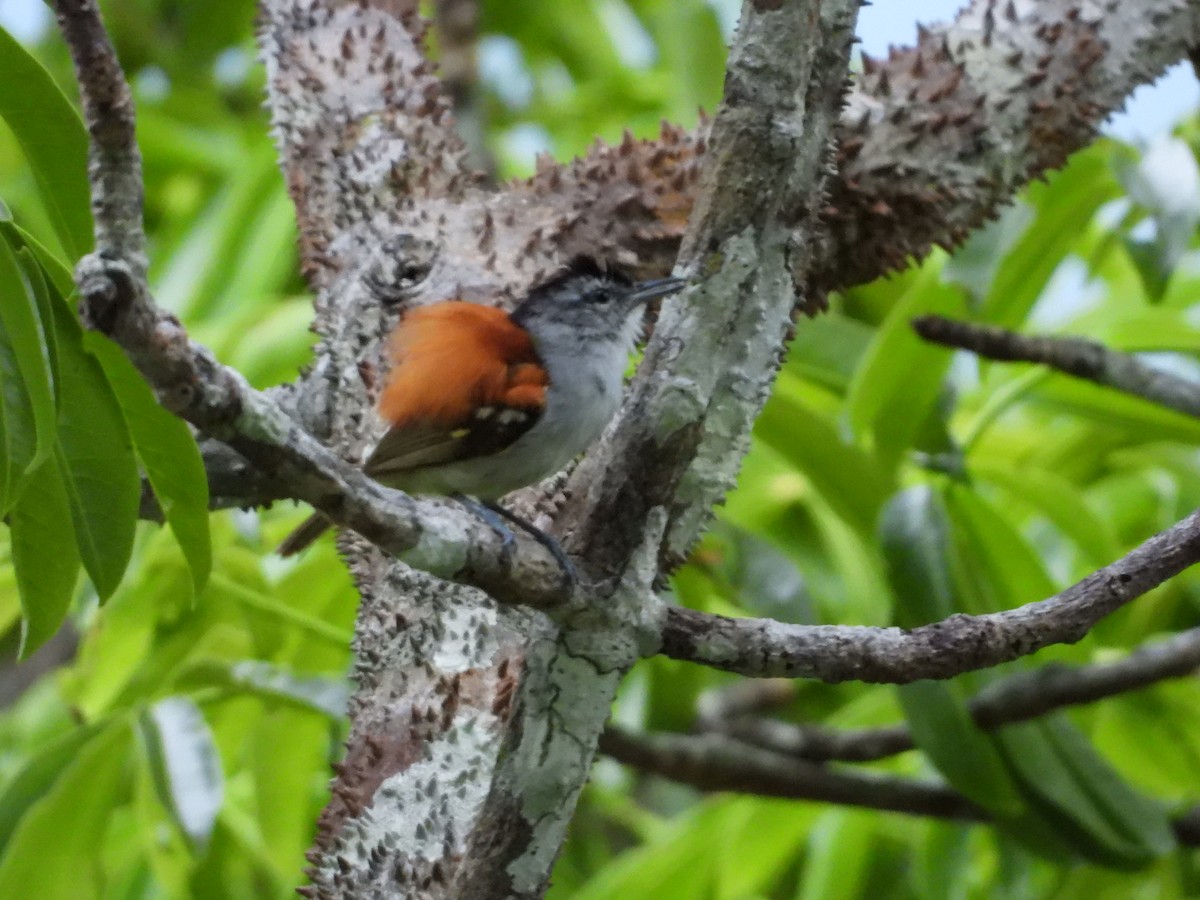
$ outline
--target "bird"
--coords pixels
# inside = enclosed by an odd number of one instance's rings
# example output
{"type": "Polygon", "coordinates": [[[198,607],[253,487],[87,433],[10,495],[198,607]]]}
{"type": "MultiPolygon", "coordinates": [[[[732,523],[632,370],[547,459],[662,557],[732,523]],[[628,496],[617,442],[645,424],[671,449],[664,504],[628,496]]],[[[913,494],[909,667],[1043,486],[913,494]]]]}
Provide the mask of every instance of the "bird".
{"type": "MultiPolygon", "coordinates": [[[[672,277],[637,282],[589,257],[576,257],[546,280],[532,287],[509,313],[498,307],[460,300],[445,300],[413,308],[401,317],[389,340],[390,366],[376,407],[387,428],[362,466],[364,473],[385,485],[408,493],[476,498],[483,508],[474,507],[511,547],[512,536],[490,512],[513,521],[546,545],[566,569],[570,565],[554,540],[494,502],[502,496],[560,471],[594,442],[620,407],[626,366],[642,327],[644,303],[680,291],[685,281],[672,277]]],[[[333,524],[319,511],[294,530],[279,547],[281,557],[302,551],[333,524]]]]}

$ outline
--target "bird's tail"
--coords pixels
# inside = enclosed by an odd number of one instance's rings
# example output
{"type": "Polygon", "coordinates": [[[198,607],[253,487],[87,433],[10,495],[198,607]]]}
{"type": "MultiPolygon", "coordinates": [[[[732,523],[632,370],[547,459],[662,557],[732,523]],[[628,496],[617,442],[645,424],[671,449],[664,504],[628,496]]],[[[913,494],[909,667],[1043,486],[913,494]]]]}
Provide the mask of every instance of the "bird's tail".
{"type": "Polygon", "coordinates": [[[282,542],[277,551],[279,556],[284,557],[292,556],[304,550],[329,528],[332,526],[332,522],[321,513],[315,513],[289,534],[287,538],[282,542]]]}

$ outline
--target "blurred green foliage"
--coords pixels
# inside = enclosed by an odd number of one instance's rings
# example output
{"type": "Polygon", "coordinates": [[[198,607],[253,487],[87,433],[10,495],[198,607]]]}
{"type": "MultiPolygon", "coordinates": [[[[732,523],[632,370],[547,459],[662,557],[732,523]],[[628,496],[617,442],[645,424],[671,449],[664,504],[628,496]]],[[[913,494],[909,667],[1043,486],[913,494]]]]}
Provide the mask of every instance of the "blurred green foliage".
{"type": "MultiPolygon", "coordinates": [[[[65,613],[81,636],[78,653],[0,712],[0,897],[287,897],[297,882],[342,738],[355,592],[327,542],[293,563],[270,554],[301,510],[214,514],[209,537],[194,513],[205,502],[187,451],[111,348],[82,335],[68,314],[66,269],[86,245],[78,131],[61,96],[75,96],[65,52],[51,32],[24,55],[1,33],[0,164],[0,373],[20,388],[0,395],[8,528],[0,536],[0,570],[0,632],[29,649],[50,637],[65,613]],[[100,477],[82,449],[99,440],[130,444],[167,509],[170,528],[129,524],[129,455],[110,450],[100,477]],[[91,372],[94,397],[81,389],[80,368],[91,372]]],[[[919,342],[907,322],[932,311],[1017,327],[1088,335],[1199,375],[1197,199],[1177,187],[1195,182],[1200,121],[1147,152],[1103,140],[1027,193],[961,250],[835,298],[829,314],[801,323],[734,493],[672,590],[679,601],[703,610],[811,623],[916,624],[952,613],[1000,609],[1043,598],[1200,506],[1200,422],[1150,404],[1029,367],[987,364],[919,342]]],[[[1165,814],[1200,802],[1200,683],[1178,680],[995,736],[981,736],[962,714],[962,702],[995,676],[988,672],[900,691],[884,686],[803,684],[781,717],[848,729],[910,720],[922,749],[871,766],[880,772],[949,780],[1008,823],[999,829],[755,797],[708,796],[601,761],[584,796],[550,893],[553,898],[765,898],[1188,897],[1200,892],[1196,851],[1171,849],[1165,814]]],[[[154,292],[203,341],[260,387],[290,379],[310,356],[309,301],[296,273],[294,222],[269,141],[249,0],[110,0],[102,5],[137,94],[154,292]]],[[[719,99],[725,50],[716,8],[700,0],[574,0],[527,6],[490,0],[482,4],[480,97],[489,148],[503,177],[530,171],[534,148],[564,158],[625,129],[650,136],[662,117],[690,125],[719,99]]],[[[1032,662],[1099,660],[1200,621],[1200,584],[1187,573],[1112,616],[1078,645],[1045,650],[1032,662]]],[[[701,695],[732,683],[728,675],[654,658],[629,675],[614,712],[625,726],[688,731],[701,695]]]]}

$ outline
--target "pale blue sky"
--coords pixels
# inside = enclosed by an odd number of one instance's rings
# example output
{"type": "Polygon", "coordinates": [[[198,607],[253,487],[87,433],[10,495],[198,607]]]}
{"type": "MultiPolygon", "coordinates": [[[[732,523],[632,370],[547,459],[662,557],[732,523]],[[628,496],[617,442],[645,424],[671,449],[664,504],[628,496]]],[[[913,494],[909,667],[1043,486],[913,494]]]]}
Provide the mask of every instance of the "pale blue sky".
{"type": "MultiPolygon", "coordinates": [[[[1145,142],[1168,129],[1184,115],[1200,105],[1200,85],[1188,65],[1182,64],[1172,68],[1156,85],[1140,88],[1130,99],[1125,112],[1117,114],[1105,127],[1106,131],[1124,139],[1145,142]]],[[[876,0],[874,5],[862,8],[859,18],[859,33],[864,51],[873,55],[885,54],[889,44],[904,45],[915,41],[917,20],[933,23],[950,19],[962,5],[962,0],[923,0],[918,4],[905,3],[900,0],[876,0]]],[[[35,37],[51,24],[51,17],[43,0],[0,0],[0,25],[22,40],[35,37]]],[[[741,0],[709,0],[727,25],[732,26],[741,0]]]]}

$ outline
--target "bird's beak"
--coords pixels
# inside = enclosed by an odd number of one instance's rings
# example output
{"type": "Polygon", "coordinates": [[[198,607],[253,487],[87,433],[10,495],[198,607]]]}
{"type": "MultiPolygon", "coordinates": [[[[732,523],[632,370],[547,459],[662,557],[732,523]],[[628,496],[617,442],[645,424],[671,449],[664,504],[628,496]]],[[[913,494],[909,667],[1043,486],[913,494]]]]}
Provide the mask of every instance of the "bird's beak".
{"type": "Polygon", "coordinates": [[[629,298],[630,302],[636,304],[644,303],[656,298],[676,293],[684,287],[686,282],[682,279],[671,277],[645,281],[636,284],[629,298]]]}

